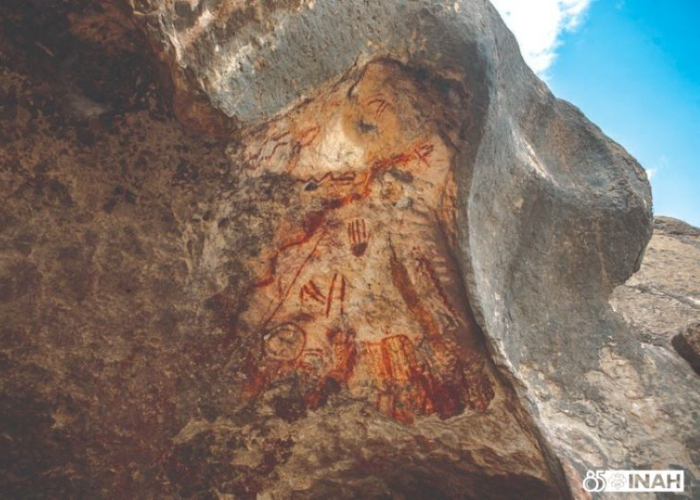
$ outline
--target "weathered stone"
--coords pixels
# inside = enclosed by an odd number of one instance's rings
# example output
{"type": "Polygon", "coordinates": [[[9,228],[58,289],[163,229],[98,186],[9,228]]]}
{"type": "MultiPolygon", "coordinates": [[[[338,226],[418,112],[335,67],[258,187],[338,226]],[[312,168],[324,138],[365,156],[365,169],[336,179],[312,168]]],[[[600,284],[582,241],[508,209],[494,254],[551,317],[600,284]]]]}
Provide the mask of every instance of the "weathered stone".
{"type": "Polygon", "coordinates": [[[620,311],[644,343],[666,348],[672,347],[698,372],[700,368],[700,268],[700,230],[675,219],[657,216],[654,223],[655,233],[646,251],[642,267],[626,284],[615,290],[611,301],[615,310],[620,311]]]}
{"type": "Polygon", "coordinates": [[[648,383],[648,396],[643,402],[633,398],[640,415],[656,419],[649,427],[653,432],[646,437],[647,442],[663,442],[665,446],[653,450],[654,455],[642,448],[641,434],[636,440],[641,443],[626,453],[649,456],[648,463],[658,467],[665,463],[657,458],[665,453],[666,462],[686,468],[690,484],[688,488],[690,498],[698,497],[697,472],[689,464],[697,464],[700,459],[700,433],[695,408],[699,405],[697,376],[692,370],[697,358],[697,326],[700,317],[700,230],[675,219],[658,216],[654,222],[654,234],[646,250],[641,269],[624,284],[616,289],[611,298],[612,307],[622,315],[639,341],[646,362],[634,367],[644,380],[653,380],[655,384],[648,383]]]}
{"type": "Polygon", "coordinates": [[[657,217],[654,222],[654,234],[646,251],[641,269],[623,285],[616,289],[611,300],[614,309],[620,312],[636,333],[645,343],[667,347],[673,336],[700,319],[700,233],[698,229],[672,218],[664,217],[657,217]]]}
{"type": "Polygon", "coordinates": [[[678,353],[689,363],[696,373],[700,374],[700,323],[696,323],[691,325],[673,337],[672,344],[678,353]]]}
{"type": "MultiPolygon", "coordinates": [[[[134,0],[129,8],[115,2],[10,2],[0,8],[0,130],[0,184],[7,209],[0,216],[0,334],[2,483],[9,496],[181,498],[582,498],[581,477],[591,468],[685,468],[690,482],[698,473],[696,408],[700,400],[696,375],[670,346],[671,327],[650,319],[648,332],[641,334],[623,300],[635,282],[616,289],[612,304],[632,321],[632,329],[609,306],[610,294],[638,268],[651,231],[651,196],[643,168],[567,103],[557,100],[523,63],[512,36],[487,1],[357,2],[134,0]]],[[[690,286],[681,275],[670,288],[690,286]]],[[[645,280],[647,266],[632,280],[645,280]]]]}

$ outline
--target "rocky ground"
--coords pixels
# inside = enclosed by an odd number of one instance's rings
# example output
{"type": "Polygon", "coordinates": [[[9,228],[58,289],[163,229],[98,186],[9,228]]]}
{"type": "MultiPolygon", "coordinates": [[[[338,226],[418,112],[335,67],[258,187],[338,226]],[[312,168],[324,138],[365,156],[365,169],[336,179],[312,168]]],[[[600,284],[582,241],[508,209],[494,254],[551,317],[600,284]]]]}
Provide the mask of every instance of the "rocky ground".
{"type": "Polygon", "coordinates": [[[624,284],[616,289],[611,298],[612,307],[620,313],[645,343],[680,352],[693,366],[697,366],[697,358],[700,352],[697,342],[700,319],[700,230],[679,220],[667,217],[655,217],[654,234],[646,250],[641,269],[624,284]]]}

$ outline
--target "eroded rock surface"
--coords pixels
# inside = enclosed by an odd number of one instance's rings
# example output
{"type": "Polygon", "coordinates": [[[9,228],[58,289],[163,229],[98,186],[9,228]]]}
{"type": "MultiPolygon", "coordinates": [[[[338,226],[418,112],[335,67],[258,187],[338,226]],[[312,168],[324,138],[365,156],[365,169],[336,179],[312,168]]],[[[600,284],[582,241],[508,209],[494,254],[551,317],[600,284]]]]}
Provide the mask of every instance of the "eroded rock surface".
{"type": "Polygon", "coordinates": [[[641,269],[624,285],[615,290],[611,303],[632,326],[637,335],[647,344],[676,350],[696,372],[700,372],[700,266],[700,230],[676,219],[665,217],[656,217],[654,227],[654,235],[647,248],[641,269]]]}
{"type": "Polygon", "coordinates": [[[664,217],[656,217],[654,224],[654,234],[646,250],[641,269],[629,280],[615,291],[612,297],[613,307],[621,312],[627,321],[631,323],[639,336],[647,343],[663,346],[667,346],[671,337],[700,320],[700,269],[698,265],[700,261],[700,230],[675,219],[664,217]]]}
{"type": "Polygon", "coordinates": [[[187,135],[167,109],[168,89],[161,86],[156,65],[130,17],[110,4],[88,6],[16,4],[3,9],[3,184],[1,304],[2,310],[2,490],[13,497],[209,497],[218,494],[236,498],[358,496],[459,496],[463,491],[504,498],[515,490],[553,497],[557,488],[535,429],[489,360],[480,330],[473,318],[456,259],[454,156],[468,97],[456,82],[433,81],[392,62],[378,62],[329,90],[314,103],[251,134],[246,141],[187,135]],[[451,91],[456,109],[444,109],[441,96],[451,91]]]}
{"type": "MultiPolygon", "coordinates": [[[[685,468],[690,480],[697,475],[697,403],[697,377],[671,347],[647,342],[662,331],[659,319],[643,337],[610,308],[609,295],[637,269],[651,230],[649,185],[640,166],[569,104],[556,100],[522,62],[513,39],[488,2],[135,1],[10,2],[0,8],[1,186],[5,209],[0,216],[0,327],[2,489],[13,497],[236,498],[561,498],[584,496],[579,482],[589,468],[685,468]]],[[[633,281],[615,291],[613,306],[624,314],[624,294],[635,286],[633,281]]]]}

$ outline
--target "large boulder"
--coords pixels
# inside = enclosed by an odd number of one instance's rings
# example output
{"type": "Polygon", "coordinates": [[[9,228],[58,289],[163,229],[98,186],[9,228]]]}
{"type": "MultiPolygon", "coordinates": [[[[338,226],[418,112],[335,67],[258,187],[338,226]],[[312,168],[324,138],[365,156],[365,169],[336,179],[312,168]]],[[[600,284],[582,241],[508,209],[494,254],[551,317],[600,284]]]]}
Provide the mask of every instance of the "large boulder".
{"type": "Polygon", "coordinates": [[[0,290],[3,447],[8,450],[0,478],[11,496],[70,496],[218,498],[553,498],[584,497],[580,482],[589,469],[683,468],[689,481],[698,474],[696,417],[687,408],[699,403],[696,374],[669,346],[649,343],[609,306],[610,293],[638,269],[652,230],[650,188],[642,167],[569,104],[556,99],[523,62],[514,39],[488,2],[384,1],[380,2],[135,0],[131,2],[10,2],[1,8],[2,165],[0,178],[6,209],[0,217],[0,290]]]}

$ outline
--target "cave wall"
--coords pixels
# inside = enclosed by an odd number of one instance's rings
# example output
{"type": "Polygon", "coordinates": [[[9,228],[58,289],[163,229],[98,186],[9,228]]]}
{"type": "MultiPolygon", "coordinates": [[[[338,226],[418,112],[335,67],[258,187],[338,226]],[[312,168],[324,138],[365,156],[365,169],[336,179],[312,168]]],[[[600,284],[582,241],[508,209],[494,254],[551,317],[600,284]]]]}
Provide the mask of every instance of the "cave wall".
{"type": "Polygon", "coordinates": [[[698,431],[688,407],[700,398],[685,362],[641,341],[607,305],[611,291],[637,269],[652,230],[649,181],[637,162],[571,105],[556,99],[523,62],[514,39],[488,2],[139,1],[6,2],[0,32],[2,156],[0,178],[6,209],[0,218],[3,446],[8,450],[0,479],[10,495],[222,498],[439,498],[584,497],[579,481],[590,468],[683,468],[692,479],[699,471],[690,452],[698,431]]]}
{"type": "Polygon", "coordinates": [[[208,498],[215,494],[246,499],[268,494],[283,498],[368,497],[507,497],[518,491],[553,497],[559,487],[533,424],[487,354],[483,333],[475,321],[456,256],[456,157],[464,149],[473,118],[471,90],[460,82],[385,59],[350,74],[293,113],[257,127],[246,137],[209,133],[179,122],[172,84],[128,10],[98,2],[84,4],[13,4],[2,7],[2,187],[6,209],[2,215],[0,293],[2,313],[2,491],[13,497],[151,497],[208,498]]]}

